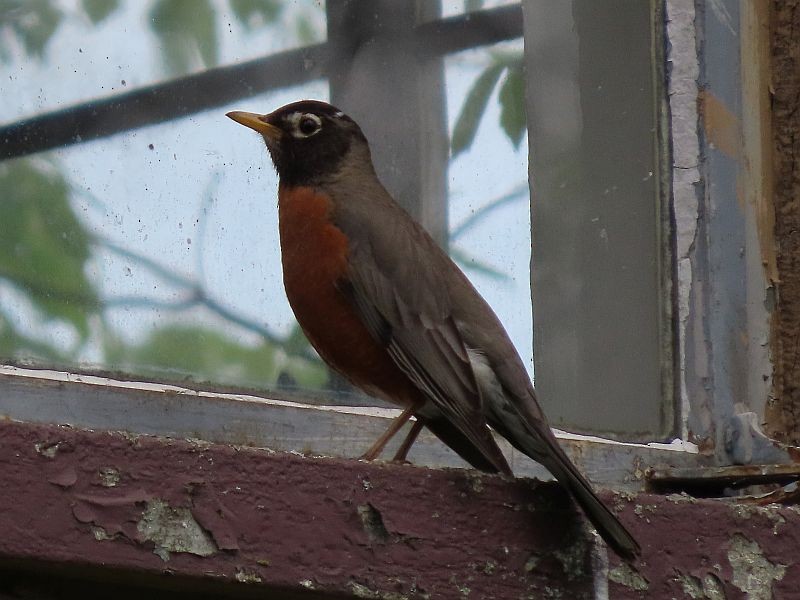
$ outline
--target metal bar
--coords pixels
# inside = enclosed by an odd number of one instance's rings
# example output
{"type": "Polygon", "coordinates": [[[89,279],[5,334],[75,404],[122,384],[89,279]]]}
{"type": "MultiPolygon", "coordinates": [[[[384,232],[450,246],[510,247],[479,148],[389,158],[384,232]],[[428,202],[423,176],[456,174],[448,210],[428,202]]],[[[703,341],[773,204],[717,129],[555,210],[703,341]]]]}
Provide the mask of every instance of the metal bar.
{"type": "Polygon", "coordinates": [[[738,465],[726,467],[689,467],[665,468],[659,467],[651,470],[647,476],[648,489],[657,493],[677,492],[682,491],[696,497],[716,497],[725,495],[725,490],[745,488],[751,486],[763,486],[769,484],[786,484],[800,480],[800,465],[794,463],[790,464],[758,465],[738,465]]]}
{"type": "Polygon", "coordinates": [[[523,17],[521,4],[516,4],[483,11],[477,11],[421,24],[415,28],[416,45],[426,56],[431,57],[455,53],[477,47],[523,37],[523,17]]]}
{"type": "Polygon", "coordinates": [[[319,44],[225,67],[221,67],[103,99],[92,101],[34,117],[0,128],[0,159],[17,157],[109,136],[117,133],[182,117],[225,104],[240,98],[252,96],[267,90],[301,83],[322,77],[328,60],[327,44],[319,44]]]}
{"type": "MultiPolygon", "coordinates": [[[[186,116],[271,90],[303,83],[327,76],[329,68],[339,54],[339,49],[328,42],[276,54],[235,65],[220,67],[102,99],[35,116],[0,127],[0,160],[18,157],[109,136],[121,132],[186,116]]],[[[426,56],[456,52],[469,48],[516,38],[522,36],[522,14],[520,5],[513,5],[420,24],[414,31],[418,47],[424,47],[426,56]]]]}

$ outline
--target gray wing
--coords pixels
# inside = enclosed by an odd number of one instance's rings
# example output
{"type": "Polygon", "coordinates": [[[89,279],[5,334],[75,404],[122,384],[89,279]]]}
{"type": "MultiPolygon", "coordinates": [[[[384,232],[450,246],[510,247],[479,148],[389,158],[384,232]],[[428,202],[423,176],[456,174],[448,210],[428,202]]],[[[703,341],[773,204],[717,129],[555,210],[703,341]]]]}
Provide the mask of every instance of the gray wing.
{"type": "Polygon", "coordinates": [[[374,337],[383,343],[393,360],[438,410],[462,435],[468,441],[501,472],[510,471],[487,426],[480,388],[476,381],[466,346],[449,308],[449,292],[443,270],[455,268],[427,234],[409,220],[404,222],[393,232],[383,232],[393,237],[378,240],[353,237],[349,255],[348,280],[342,282],[341,288],[351,299],[362,319],[374,337]]]}

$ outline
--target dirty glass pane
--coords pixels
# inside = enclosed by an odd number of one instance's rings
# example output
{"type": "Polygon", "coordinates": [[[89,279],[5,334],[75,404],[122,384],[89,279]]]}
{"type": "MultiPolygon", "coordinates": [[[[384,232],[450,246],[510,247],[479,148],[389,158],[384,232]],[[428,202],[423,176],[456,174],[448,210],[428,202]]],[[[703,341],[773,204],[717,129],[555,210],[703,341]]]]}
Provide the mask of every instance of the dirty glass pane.
{"type": "MultiPolygon", "coordinates": [[[[120,378],[158,380],[211,387],[313,394],[337,390],[340,402],[365,402],[330,374],[302,336],[283,293],[277,237],[276,178],[260,138],[225,118],[225,111],[237,109],[265,112],[300,98],[335,100],[365,94],[344,75],[333,86],[324,77],[188,115],[120,129],[121,133],[0,162],[0,360],[7,364],[107,373],[120,378]]],[[[181,2],[5,2],[0,15],[0,69],[5,107],[0,127],[26,118],[72,107],[207,69],[326,39],[332,9],[317,2],[220,2],[197,2],[190,28],[175,27],[187,5],[181,2]]],[[[527,160],[520,41],[456,53],[438,62],[438,83],[412,90],[442,108],[431,128],[418,130],[421,150],[408,155],[427,164],[424,180],[443,194],[419,194],[429,205],[418,207],[422,215],[436,215],[441,240],[498,312],[530,367],[531,317],[528,272],[530,241],[526,178],[527,160]],[[442,163],[426,159],[433,145],[442,150],[442,163]]],[[[380,151],[387,105],[354,101],[340,106],[360,120],[380,151]]],[[[397,50],[412,71],[430,69],[431,58],[411,47],[397,50]]],[[[375,38],[357,40],[357,48],[375,47],[375,38]]],[[[125,123],[136,114],[120,111],[112,115],[125,123]]],[[[445,15],[462,11],[444,4],[445,15]]],[[[125,110],[148,111],[141,103],[125,110]]]]}
{"type": "Polygon", "coordinates": [[[523,55],[522,40],[455,54],[446,60],[447,106],[451,144],[451,156],[448,173],[449,200],[448,204],[449,246],[450,253],[498,315],[529,370],[533,375],[531,294],[530,287],[530,197],[528,189],[528,155],[522,68],[523,55]]]}
{"type": "Polygon", "coordinates": [[[217,66],[239,62],[325,40],[324,4],[318,0],[156,0],[144,2],[133,0],[7,0],[0,3],[0,65],[4,73],[2,89],[4,99],[2,119],[6,121],[98,97],[103,97],[217,66]]]}
{"type": "Polygon", "coordinates": [[[460,14],[483,10],[500,6],[515,4],[517,0],[447,0],[442,3],[442,12],[444,17],[460,14]]]}
{"type": "MultiPolygon", "coordinates": [[[[224,117],[225,111],[244,107],[242,102],[55,150],[0,162],[0,359],[7,363],[108,373],[120,377],[208,383],[215,387],[264,388],[283,382],[290,386],[320,387],[329,376],[299,333],[282,292],[275,206],[276,179],[261,142],[224,117]]],[[[5,123],[142,88],[148,83],[225,62],[237,62],[325,38],[325,7],[318,2],[230,2],[6,2],[0,8],[0,57],[5,123]],[[192,26],[168,34],[189,8],[197,13],[187,19],[192,26]],[[214,26],[204,31],[196,20],[208,19],[214,26]]],[[[300,97],[327,99],[327,85],[322,80],[246,99],[248,108],[265,111],[300,97]]],[[[129,115],[120,110],[113,116],[125,122],[129,115]]]]}

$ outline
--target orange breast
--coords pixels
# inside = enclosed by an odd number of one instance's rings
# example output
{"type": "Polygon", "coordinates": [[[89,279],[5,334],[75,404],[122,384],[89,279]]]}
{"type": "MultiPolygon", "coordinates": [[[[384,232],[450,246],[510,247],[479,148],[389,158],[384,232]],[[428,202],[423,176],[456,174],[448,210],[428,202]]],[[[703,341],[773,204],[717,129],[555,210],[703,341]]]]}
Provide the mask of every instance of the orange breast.
{"type": "Polygon", "coordinates": [[[365,391],[402,405],[409,405],[419,397],[418,391],[394,363],[385,350],[369,333],[348,300],[336,287],[337,281],[346,277],[348,254],[348,239],[331,221],[332,203],[330,198],[308,187],[280,187],[279,194],[279,225],[284,284],[289,302],[299,323],[310,342],[327,363],[365,391]]]}

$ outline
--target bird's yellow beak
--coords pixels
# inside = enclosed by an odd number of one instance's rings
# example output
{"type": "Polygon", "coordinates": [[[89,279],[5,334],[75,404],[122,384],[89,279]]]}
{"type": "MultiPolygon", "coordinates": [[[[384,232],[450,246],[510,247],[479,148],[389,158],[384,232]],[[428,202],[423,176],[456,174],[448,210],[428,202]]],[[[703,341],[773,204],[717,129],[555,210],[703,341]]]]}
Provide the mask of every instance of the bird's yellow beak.
{"type": "Polygon", "coordinates": [[[281,129],[265,121],[266,115],[262,115],[241,111],[233,111],[226,114],[226,116],[239,123],[256,131],[271,140],[278,141],[282,134],[281,129]]]}

